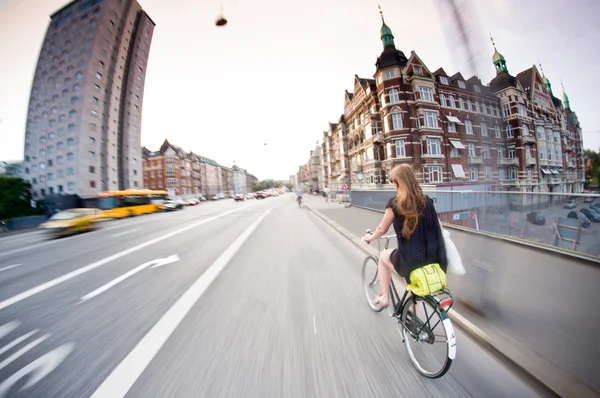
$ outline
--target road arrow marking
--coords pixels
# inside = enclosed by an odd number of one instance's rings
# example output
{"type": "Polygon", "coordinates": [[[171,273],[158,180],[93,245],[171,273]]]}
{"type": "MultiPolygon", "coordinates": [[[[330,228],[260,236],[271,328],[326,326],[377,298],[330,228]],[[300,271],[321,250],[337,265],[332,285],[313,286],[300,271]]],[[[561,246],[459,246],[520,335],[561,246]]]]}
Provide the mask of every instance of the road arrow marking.
{"type": "Polygon", "coordinates": [[[144,263],[107,283],[99,288],[84,296],[83,296],[78,304],[79,304],[97,296],[139,272],[149,267],[154,268],[160,266],[169,264],[180,260],[177,255],[172,255],[165,258],[157,259],[144,263]]]}

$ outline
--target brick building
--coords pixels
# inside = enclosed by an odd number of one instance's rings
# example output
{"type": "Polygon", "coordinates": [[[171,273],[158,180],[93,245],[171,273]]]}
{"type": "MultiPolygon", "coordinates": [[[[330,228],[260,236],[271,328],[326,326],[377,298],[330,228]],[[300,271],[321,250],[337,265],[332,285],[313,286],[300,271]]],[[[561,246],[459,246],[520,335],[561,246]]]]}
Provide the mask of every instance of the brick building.
{"type": "MultiPolygon", "coordinates": [[[[374,79],[354,78],[354,92],[345,92],[344,112],[336,123],[330,123],[320,148],[320,164],[324,185],[335,190],[348,180],[353,189],[371,189],[388,185],[391,169],[398,164],[408,163],[413,164],[422,182],[435,185],[442,189],[450,185],[467,185],[474,190],[517,190],[525,192],[579,192],[583,190],[584,172],[581,130],[566,93],[561,101],[553,95],[549,80],[535,66],[513,77],[508,71],[505,58],[494,48],[492,62],[496,70],[496,77],[486,86],[477,76],[466,78],[460,73],[449,75],[442,67],[432,72],[413,50],[409,57],[395,47],[392,31],[384,22],[380,32],[384,50],[377,59],[374,79]]],[[[298,181],[305,177],[300,169],[298,181]]]]}
{"type": "MultiPolygon", "coordinates": [[[[222,193],[228,196],[233,194],[233,169],[219,165],[216,161],[192,152],[187,152],[165,140],[158,152],[154,152],[143,147],[143,167],[144,189],[159,189],[170,190],[177,196],[201,196],[210,197],[217,194],[222,193]]],[[[245,182],[247,178],[255,184],[256,178],[242,169],[238,169],[243,171],[245,182]]]]}

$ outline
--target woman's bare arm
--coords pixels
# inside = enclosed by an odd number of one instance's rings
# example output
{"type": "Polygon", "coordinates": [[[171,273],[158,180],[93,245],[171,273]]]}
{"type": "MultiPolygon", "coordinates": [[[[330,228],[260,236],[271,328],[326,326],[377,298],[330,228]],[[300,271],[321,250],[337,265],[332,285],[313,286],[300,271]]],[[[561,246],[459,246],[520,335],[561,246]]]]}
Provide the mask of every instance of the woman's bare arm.
{"type": "Polygon", "coordinates": [[[385,213],[381,222],[369,240],[370,241],[375,240],[386,234],[391,226],[394,219],[394,214],[391,208],[386,208],[385,213]]]}

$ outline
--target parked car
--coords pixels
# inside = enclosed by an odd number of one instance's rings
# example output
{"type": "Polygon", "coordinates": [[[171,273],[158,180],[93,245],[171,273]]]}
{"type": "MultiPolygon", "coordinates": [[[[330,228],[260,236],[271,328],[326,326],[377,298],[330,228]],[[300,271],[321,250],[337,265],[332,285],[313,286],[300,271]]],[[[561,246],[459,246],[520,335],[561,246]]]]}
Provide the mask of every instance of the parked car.
{"type": "Polygon", "coordinates": [[[240,194],[237,194],[233,196],[233,198],[235,202],[244,201],[245,199],[244,195],[240,194]]]}
{"type": "Polygon", "coordinates": [[[162,205],[162,210],[165,211],[169,212],[170,211],[174,211],[182,208],[184,206],[180,205],[179,205],[173,201],[165,201],[162,205]]]}
{"type": "Polygon", "coordinates": [[[584,203],[590,203],[594,202],[594,198],[590,196],[589,196],[584,199],[584,203]]]}
{"type": "Polygon", "coordinates": [[[590,220],[594,222],[600,222],[600,212],[597,211],[592,208],[590,209],[585,208],[581,208],[580,211],[582,213],[590,220]]]}
{"type": "Polygon", "coordinates": [[[533,211],[527,214],[527,220],[533,224],[536,225],[545,225],[546,221],[545,215],[542,213],[534,211],[533,211]]]}
{"type": "Polygon", "coordinates": [[[570,211],[567,217],[570,218],[575,219],[579,219],[582,227],[584,228],[588,228],[591,224],[590,220],[586,217],[586,215],[581,212],[577,211],[570,211]]]}
{"type": "Polygon", "coordinates": [[[187,204],[190,206],[195,206],[199,204],[201,202],[198,199],[194,198],[187,200],[187,204]]]}
{"type": "Polygon", "coordinates": [[[216,201],[220,200],[218,199],[220,198],[216,195],[213,195],[211,198],[211,200],[216,201]]]}
{"type": "Polygon", "coordinates": [[[569,209],[574,209],[576,206],[576,201],[574,200],[569,200],[564,204],[564,208],[569,209]]]}
{"type": "Polygon", "coordinates": [[[245,198],[249,200],[254,199],[254,195],[251,193],[247,193],[245,196],[245,198]]]}
{"type": "Polygon", "coordinates": [[[594,209],[600,212],[600,202],[594,202],[596,203],[591,203],[589,206],[589,208],[594,209]]]}

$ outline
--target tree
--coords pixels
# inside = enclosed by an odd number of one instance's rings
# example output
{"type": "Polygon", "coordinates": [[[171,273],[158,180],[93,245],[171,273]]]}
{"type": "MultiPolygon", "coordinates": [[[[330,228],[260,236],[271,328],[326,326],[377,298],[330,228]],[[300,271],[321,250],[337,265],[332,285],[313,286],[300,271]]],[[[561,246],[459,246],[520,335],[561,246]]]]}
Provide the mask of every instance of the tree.
{"type": "Polygon", "coordinates": [[[7,219],[38,214],[40,213],[39,209],[33,208],[31,206],[31,187],[30,183],[20,178],[6,177],[0,175],[0,219],[7,219]]]}
{"type": "Polygon", "coordinates": [[[259,183],[252,185],[252,190],[253,192],[257,192],[263,190],[262,185],[259,183]]]}
{"type": "Polygon", "coordinates": [[[594,151],[590,150],[585,150],[584,154],[586,161],[586,166],[588,159],[590,163],[590,167],[586,171],[586,180],[590,182],[594,186],[600,185],[600,154],[594,151]]]}
{"type": "Polygon", "coordinates": [[[291,190],[293,188],[293,184],[289,183],[285,184],[285,187],[289,190],[291,190]]]}

